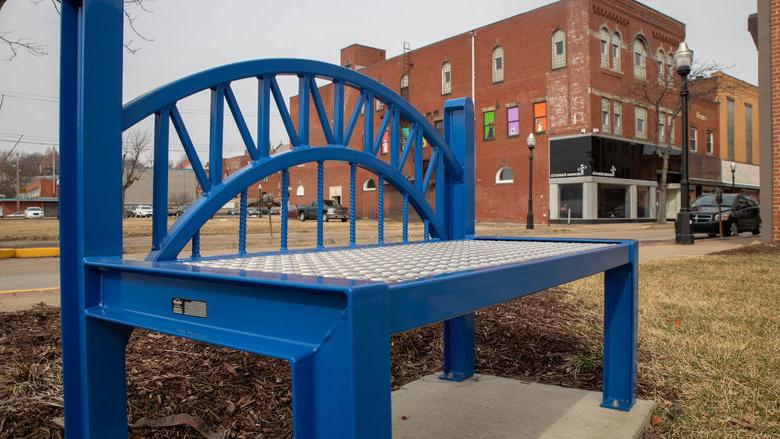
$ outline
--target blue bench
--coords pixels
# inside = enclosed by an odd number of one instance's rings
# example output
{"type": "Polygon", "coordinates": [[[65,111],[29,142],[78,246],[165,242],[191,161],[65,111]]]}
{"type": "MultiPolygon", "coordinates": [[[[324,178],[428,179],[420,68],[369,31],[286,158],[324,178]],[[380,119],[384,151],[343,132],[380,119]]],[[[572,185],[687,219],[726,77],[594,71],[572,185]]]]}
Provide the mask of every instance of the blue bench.
{"type": "Polygon", "coordinates": [[[296,438],[391,438],[390,335],[436,322],[444,322],[443,379],[462,381],[474,374],[474,311],[605,271],[604,358],[603,407],[628,411],[635,401],[636,355],[637,244],[632,241],[476,237],[474,231],[474,117],[471,99],[455,99],[445,102],[443,138],[409,103],[381,84],[357,72],[315,61],[284,59],[250,61],[223,66],[183,78],[122,105],[122,0],[64,1],[62,7],[61,78],[61,292],[66,435],[73,438],[127,437],[124,349],[133,328],[141,328],[287,360],[291,366],[293,393],[293,427],[296,438]],[[317,168],[317,198],[322,204],[325,161],[340,161],[349,167],[349,244],[343,247],[324,248],[322,209],[317,216],[317,247],[308,250],[287,249],[287,191],[282,190],[281,248],[275,252],[248,254],[246,250],[247,187],[267,176],[280,173],[283,188],[289,186],[289,167],[314,162],[317,168]],[[145,261],[130,261],[122,258],[121,133],[150,115],[155,118],[154,141],[152,247],[145,261]],[[167,224],[169,138],[176,135],[182,143],[203,194],[170,228],[167,224]],[[229,199],[240,198],[239,244],[234,254],[202,257],[199,230],[229,199]],[[378,224],[376,245],[355,244],[355,184],[357,167],[377,174],[378,224]],[[211,92],[209,169],[200,162],[176,103],[204,89],[211,92]],[[221,171],[224,108],[231,113],[251,159],[250,165],[224,179],[221,171]],[[383,201],[385,181],[402,195],[402,242],[384,243],[383,201]],[[247,78],[258,79],[258,123],[253,137],[240,109],[230,83],[247,78]],[[269,154],[269,121],[272,106],[277,108],[293,145],[290,152],[269,154]],[[276,81],[285,74],[297,77],[299,105],[294,120],[276,81]],[[424,239],[409,240],[409,205],[423,221],[424,239]],[[323,99],[314,78],[331,82],[332,106],[323,99]],[[326,145],[310,145],[311,124],[319,123],[326,145]],[[390,146],[387,160],[377,157],[383,133],[389,132],[390,146]],[[377,100],[386,108],[377,128],[372,116],[377,100]],[[357,102],[345,112],[345,94],[357,95],[357,102]],[[424,194],[435,183],[435,202],[430,203],[424,194]],[[179,255],[189,243],[191,255],[179,255]],[[359,128],[363,139],[351,138],[359,128]]]}

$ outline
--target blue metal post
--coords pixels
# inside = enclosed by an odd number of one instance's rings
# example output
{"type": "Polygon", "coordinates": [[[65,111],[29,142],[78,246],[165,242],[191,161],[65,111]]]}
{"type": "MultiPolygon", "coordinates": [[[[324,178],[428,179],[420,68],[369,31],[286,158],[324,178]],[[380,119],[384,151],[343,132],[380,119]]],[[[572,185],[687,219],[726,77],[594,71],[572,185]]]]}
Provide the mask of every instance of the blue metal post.
{"type": "Polygon", "coordinates": [[[348,296],[348,305],[342,320],[329,335],[325,342],[310,355],[292,364],[293,418],[293,431],[296,439],[328,438],[353,439],[391,439],[390,352],[389,290],[385,284],[356,288],[348,296]]]}
{"type": "Polygon", "coordinates": [[[377,188],[377,243],[380,245],[384,243],[384,178],[382,174],[378,175],[377,188]]]}
{"type": "Polygon", "coordinates": [[[323,197],[324,163],[318,160],[317,165],[317,231],[316,246],[319,250],[324,247],[323,242],[323,197]]]}
{"type": "Polygon", "coordinates": [[[603,393],[602,407],[627,411],[631,409],[636,399],[637,312],[638,296],[638,246],[635,241],[630,247],[630,263],[605,272],[605,291],[603,393]]]}
{"type": "Polygon", "coordinates": [[[248,194],[245,188],[240,195],[239,227],[238,253],[242,255],[246,253],[246,237],[247,231],[246,227],[247,215],[247,198],[248,194]]]}
{"type": "MultiPolygon", "coordinates": [[[[445,141],[450,147],[453,154],[463,170],[463,177],[459,182],[448,175],[443,162],[439,162],[436,172],[436,214],[443,219],[448,236],[439,238],[452,239],[463,239],[474,234],[475,221],[474,216],[474,160],[473,105],[470,99],[464,98],[446,101],[444,109],[444,127],[445,141]]],[[[461,381],[473,376],[474,371],[474,313],[444,321],[444,360],[442,379],[461,381]]]]}
{"type": "Polygon", "coordinates": [[[191,243],[191,257],[194,258],[199,258],[201,257],[200,246],[200,232],[199,230],[192,236],[191,243]]]}
{"type": "Polygon", "coordinates": [[[402,211],[402,241],[407,244],[408,241],[408,205],[409,199],[408,194],[405,193],[403,198],[402,211]]]}
{"type": "Polygon", "coordinates": [[[62,164],[60,217],[62,342],[65,427],[68,437],[83,438],[127,437],[124,361],[124,343],[129,330],[123,327],[98,325],[86,318],[84,310],[99,303],[100,294],[99,280],[83,263],[85,257],[97,256],[122,257],[121,152],[123,21],[123,0],[65,0],[61,5],[60,143],[62,164]]]}
{"type": "Polygon", "coordinates": [[[212,89],[211,96],[210,125],[209,164],[209,176],[212,185],[220,184],[222,180],[223,133],[224,121],[224,88],[220,86],[212,89]]]}
{"type": "Polygon", "coordinates": [[[353,248],[356,244],[355,215],[356,199],[355,201],[356,193],[356,166],[354,163],[350,163],[350,185],[349,192],[350,190],[349,220],[349,246],[353,248]]]}
{"type": "Polygon", "coordinates": [[[152,236],[152,250],[159,250],[159,244],[165,237],[167,233],[168,203],[168,185],[169,125],[170,110],[166,108],[155,115],[154,148],[153,155],[154,159],[153,168],[153,213],[152,236]]]}

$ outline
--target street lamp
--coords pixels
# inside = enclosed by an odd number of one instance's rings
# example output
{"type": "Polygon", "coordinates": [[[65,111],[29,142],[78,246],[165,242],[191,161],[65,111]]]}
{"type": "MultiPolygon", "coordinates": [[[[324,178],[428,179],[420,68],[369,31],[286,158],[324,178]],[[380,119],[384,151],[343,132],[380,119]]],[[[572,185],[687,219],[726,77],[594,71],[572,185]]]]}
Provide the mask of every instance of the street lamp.
{"type": "Polygon", "coordinates": [[[534,134],[530,133],[527,139],[527,144],[529,151],[529,178],[528,201],[527,223],[526,228],[529,229],[534,229],[533,206],[533,150],[535,146],[536,140],[534,134]]]}
{"type": "Polygon", "coordinates": [[[732,190],[734,193],[735,189],[735,177],[736,167],[737,169],[736,163],[732,162],[730,166],[730,168],[732,175],[732,190]]]}
{"type": "Polygon", "coordinates": [[[689,152],[688,103],[688,79],[693,61],[693,51],[689,49],[685,42],[681,42],[674,56],[676,70],[682,81],[679,94],[681,101],[683,158],[682,165],[681,194],[681,208],[677,215],[676,228],[676,236],[675,240],[677,244],[689,245],[694,243],[693,233],[691,233],[690,214],[690,208],[689,168],[688,161],[689,152]]]}

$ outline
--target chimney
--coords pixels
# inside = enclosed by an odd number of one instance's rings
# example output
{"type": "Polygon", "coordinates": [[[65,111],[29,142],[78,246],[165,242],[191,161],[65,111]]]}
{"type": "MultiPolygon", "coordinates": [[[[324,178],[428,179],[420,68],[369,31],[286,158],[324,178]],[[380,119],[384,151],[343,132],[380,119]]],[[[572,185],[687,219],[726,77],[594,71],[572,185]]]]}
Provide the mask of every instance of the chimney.
{"type": "Polygon", "coordinates": [[[375,48],[357,44],[354,44],[342,49],[340,55],[340,66],[356,70],[373,65],[386,59],[386,54],[385,50],[375,48]]]}

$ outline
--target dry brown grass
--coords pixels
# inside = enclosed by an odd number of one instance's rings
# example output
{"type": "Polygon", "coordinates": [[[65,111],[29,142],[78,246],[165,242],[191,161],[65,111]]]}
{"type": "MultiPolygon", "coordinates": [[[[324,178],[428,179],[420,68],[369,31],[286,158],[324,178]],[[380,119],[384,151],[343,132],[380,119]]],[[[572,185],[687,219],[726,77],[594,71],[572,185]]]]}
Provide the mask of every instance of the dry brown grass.
{"type": "MultiPolygon", "coordinates": [[[[639,334],[640,358],[638,363],[640,392],[658,403],[656,414],[663,421],[654,429],[656,438],[780,438],[780,250],[766,253],[703,257],[692,259],[659,261],[642,264],[640,273],[639,334]]],[[[573,299],[585,303],[594,317],[600,316],[602,307],[601,277],[597,276],[570,284],[565,288],[575,293],[573,299]]]]}

